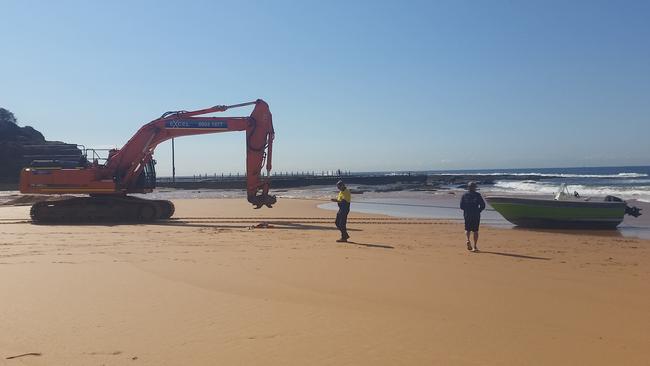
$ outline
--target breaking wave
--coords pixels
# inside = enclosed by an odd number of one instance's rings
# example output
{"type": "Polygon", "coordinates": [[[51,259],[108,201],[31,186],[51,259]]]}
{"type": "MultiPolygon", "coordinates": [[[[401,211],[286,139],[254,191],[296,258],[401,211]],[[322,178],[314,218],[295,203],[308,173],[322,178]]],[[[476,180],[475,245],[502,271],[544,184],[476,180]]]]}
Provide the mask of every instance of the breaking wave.
{"type": "MultiPolygon", "coordinates": [[[[465,173],[466,175],[485,176],[523,176],[546,177],[575,178],[598,178],[605,179],[609,178],[614,179],[618,178],[622,179],[637,178],[642,178],[649,177],[649,175],[645,173],[626,172],[615,174],[581,174],[559,173],[555,174],[551,173],[527,172],[519,172],[515,173],[509,172],[492,172],[488,173],[465,173]]],[[[453,173],[436,173],[432,175],[449,175],[453,173]]],[[[461,173],[457,173],[456,175],[461,173]]]]}
{"type": "MultiPolygon", "coordinates": [[[[593,186],[578,184],[570,184],[566,186],[570,192],[576,191],[582,196],[601,196],[611,195],[620,197],[626,199],[637,199],[645,201],[650,199],[650,186],[636,186],[632,187],[618,186],[593,186]]],[[[551,183],[528,181],[497,181],[491,189],[493,191],[498,192],[535,195],[552,195],[558,191],[559,185],[555,183],[551,183]]]]}

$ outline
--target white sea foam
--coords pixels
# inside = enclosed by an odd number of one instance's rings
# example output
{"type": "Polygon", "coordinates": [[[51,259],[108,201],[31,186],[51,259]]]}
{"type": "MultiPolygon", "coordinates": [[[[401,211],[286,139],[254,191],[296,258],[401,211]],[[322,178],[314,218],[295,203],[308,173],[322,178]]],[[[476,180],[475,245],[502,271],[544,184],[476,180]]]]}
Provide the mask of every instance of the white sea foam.
{"type": "MultiPolygon", "coordinates": [[[[571,192],[577,191],[581,196],[591,196],[600,197],[608,195],[612,195],[627,199],[650,200],[650,187],[644,186],[631,187],[609,186],[596,186],[574,185],[567,185],[568,190],[571,192]]],[[[527,181],[497,181],[491,189],[492,191],[499,192],[536,195],[552,195],[558,191],[559,186],[555,184],[527,181]]]]}
{"type": "Polygon", "coordinates": [[[533,172],[522,173],[502,172],[495,172],[493,173],[436,173],[432,175],[459,175],[463,174],[467,175],[486,176],[526,176],[549,177],[576,178],[619,178],[623,179],[648,177],[648,174],[642,173],[627,172],[615,174],[557,174],[533,172]]]}

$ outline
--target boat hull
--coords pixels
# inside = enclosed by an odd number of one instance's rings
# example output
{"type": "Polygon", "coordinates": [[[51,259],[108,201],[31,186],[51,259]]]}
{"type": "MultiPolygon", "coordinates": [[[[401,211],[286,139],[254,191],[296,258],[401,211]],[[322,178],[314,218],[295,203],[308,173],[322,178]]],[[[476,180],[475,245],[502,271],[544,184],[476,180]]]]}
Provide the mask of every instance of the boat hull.
{"type": "Polygon", "coordinates": [[[507,220],[517,226],[535,228],[596,229],[615,229],[623,220],[626,204],[622,202],[563,201],[559,200],[499,196],[486,197],[489,204],[507,220]]]}

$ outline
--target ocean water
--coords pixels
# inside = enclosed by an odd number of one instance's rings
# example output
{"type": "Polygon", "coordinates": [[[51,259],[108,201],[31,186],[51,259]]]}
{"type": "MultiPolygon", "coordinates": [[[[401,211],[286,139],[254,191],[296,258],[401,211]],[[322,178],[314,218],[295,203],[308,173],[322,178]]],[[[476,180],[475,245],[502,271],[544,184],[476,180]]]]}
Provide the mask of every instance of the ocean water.
{"type": "MultiPolygon", "coordinates": [[[[351,209],[354,212],[374,214],[381,214],[396,217],[437,219],[462,222],[463,218],[462,212],[459,207],[460,198],[464,191],[458,190],[446,190],[435,192],[413,192],[409,191],[378,193],[367,193],[353,195],[351,209]]],[[[643,238],[650,239],[650,203],[632,200],[629,203],[642,209],[645,214],[638,218],[626,215],[623,222],[618,226],[618,230],[610,231],[603,231],[597,230],[591,232],[599,235],[643,238]]],[[[481,223],[488,226],[521,230],[533,230],[519,228],[510,223],[488,205],[486,209],[481,216],[481,223]]],[[[334,212],[338,209],[335,202],[323,202],[317,207],[334,212]]],[[[549,230],[567,233],[574,233],[578,234],[585,231],[559,230],[549,230]]],[[[332,189],[332,198],[337,193],[332,189]]],[[[485,191],[479,190],[484,195],[489,195],[485,191]]],[[[281,204],[280,198],[277,204],[281,204]]]]}
{"type": "MultiPolygon", "coordinates": [[[[644,214],[639,219],[627,216],[617,232],[624,236],[650,238],[650,166],[635,167],[559,168],[446,171],[431,171],[426,174],[468,174],[484,176],[494,183],[480,185],[479,190],[484,196],[494,194],[552,196],[562,183],[567,184],[570,191],[577,191],[581,196],[598,198],[607,195],[613,195],[627,200],[629,204],[642,208],[644,214]]],[[[352,211],[409,218],[426,218],[450,220],[462,220],[462,213],[458,206],[463,190],[454,186],[445,187],[435,191],[419,191],[397,185],[385,186],[366,186],[349,184],[353,194],[352,211]]],[[[295,198],[314,200],[319,207],[328,210],[337,210],[336,204],[328,201],[336,196],[338,190],[333,186],[311,186],[301,188],[277,190],[272,189],[271,193],[278,195],[278,205],[282,205],[282,199],[295,198]]],[[[160,189],[151,194],[141,195],[146,198],[155,199],[245,198],[245,190],[214,190],[210,189],[190,190],[160,189]]],[[[482,216],[482,222],[487,225],[502,227],[514,227],[489,207],[482,216]]],[[[0,192],[0,204],[17,196],[19,192],[0,192]]]]}
{"type": "MultiPolygon", "coordinates": [[[[485,180],[491,180],[494,184],[484,184],[479,187],[479,192],[485,196],[492,195],[513,195],[551,197],[557,192],[561,184],[566,184],[570,192],[576,191],[583,197],[591,197],[595,199],[601,199],[608,195],[620,197],[632,205],[642,208],[643,215],[637,219],[627,215],[623,222],[613,234],[650,239],[650,166],[632,167],[549,168],[535,169],[517,169],[434,171],[426,172],[431,175],[446,174],[461,174],[485,176],[485,180]]],[[[370,192],[354,195],[352,209],[357,212],[383,214],[397,217],[426,218],[453,220],[462,220],[462,212],[458,207],[460,198],[464,191],[453,185],[434,192],[412,191],[390,192],[370,192]]],[[[487,225],[501,227],[514,227],[489,206],[482,216],[482,222],[487,225]]],[[[336,210],[336,205],[327,203],[318,206],[325,209],[336,210]]],[[[361,190],[369,187],[352,187],[361,190]]]]}
{"type": "Polygon", "coordinates": [[[561,184],[566,184],[570,192],[576,191],[582,196],[603,197],[607,195],[613,195],[628,200],[634,199],[643,202],[650,203],[650,166],[636,166],[632,167],[596,167],[562,168],[516,169],[447,171],[438,171],[428,172],[432,175],[447,173],[448,174],[472,174],[485,176],[486,179],[494,179],[494,184],[481,187],[483,191],[499,194],[530,195],[551,195],[556,192],[561,184]],[[505,175],[522,176],[522,179],[503,179],[505,175]]]}
{"type": "MultiPolygon", "coordinates": [[[[463,214],[459,207],[460,196],[463,192],[454,193],[452,192],[442,193],[406,192],[394,192],[357,195],[353,195],[353,201],[351,207],[352,211],[371,214],[380,214],[403,218],[417,218],[440,219],[454,221],[463,221],[463,214]]],[[[490,225],[502,227],[514,227],[494,210],[489,207],[482,213],[482,222],[490,225]]],[[[337,204],[332,202],[319,205],[320,208],[334,211],[338,210],[337,204]]]]}

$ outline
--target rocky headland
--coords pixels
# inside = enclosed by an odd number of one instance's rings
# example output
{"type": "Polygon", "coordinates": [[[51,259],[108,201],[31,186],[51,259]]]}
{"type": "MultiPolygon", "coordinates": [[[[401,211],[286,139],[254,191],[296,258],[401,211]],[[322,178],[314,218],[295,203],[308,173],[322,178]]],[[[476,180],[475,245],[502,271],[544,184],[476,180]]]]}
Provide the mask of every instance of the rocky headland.
{"type": "Polygon", "coordinates": [[[17,184],[19,179],[19,175],[22,168],[29,165],[34,160],[76,160],[80,158],[82,153],[75,144],[70,144],[58,141],[50,141],[46,140],[42,133],[30,126],[21,127],[12,112],[0,107],[0,189],[17,189],[17,184]]]}

